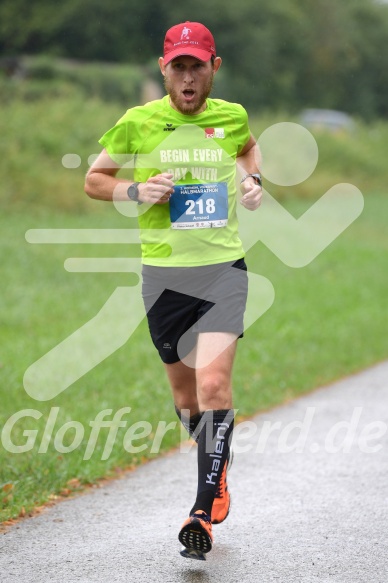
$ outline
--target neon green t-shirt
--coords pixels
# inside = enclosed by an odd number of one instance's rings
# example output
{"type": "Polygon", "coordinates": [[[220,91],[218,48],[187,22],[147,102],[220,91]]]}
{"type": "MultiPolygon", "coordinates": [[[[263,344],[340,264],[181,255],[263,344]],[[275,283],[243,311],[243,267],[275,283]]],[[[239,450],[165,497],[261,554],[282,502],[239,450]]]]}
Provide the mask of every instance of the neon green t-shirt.
{"type": "Polygon", "coordinates": [[[99,142],[117,164],[134,166],[134,180],[144,182],[150,177],[166,171],[173,174],[175,189],[169,203],[161,205],[138,204],[140,234],[142,246],[142,262],[148,265],[172,267],[185,267],[207,265],[240,259],[244,253],[238,233],[236,210],[237,199],[236,176],[236,157],[246,144],[250,136],[247,113],[242,106],[217,99],[207,99],[207,109],[198,115],[183,115],[170,106],[169,95],[161,99],[128,110],[115,126],[102,136],[99,142]]]}

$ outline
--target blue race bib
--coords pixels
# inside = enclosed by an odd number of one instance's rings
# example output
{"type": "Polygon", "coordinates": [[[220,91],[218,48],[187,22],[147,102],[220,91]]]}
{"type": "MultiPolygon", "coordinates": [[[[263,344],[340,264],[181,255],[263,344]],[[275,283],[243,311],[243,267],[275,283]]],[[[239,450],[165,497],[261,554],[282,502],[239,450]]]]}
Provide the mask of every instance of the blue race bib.
{"type": "Polygon", "coordinates": [[[216,182],[218,183],[178,185],[174,187],[174,192],[169,200],[170,209],[171,227],[174,229],[187,229],[206,228],[223,227],[227,225],[228,219],[228,191],[226,182],[216,182]]]}

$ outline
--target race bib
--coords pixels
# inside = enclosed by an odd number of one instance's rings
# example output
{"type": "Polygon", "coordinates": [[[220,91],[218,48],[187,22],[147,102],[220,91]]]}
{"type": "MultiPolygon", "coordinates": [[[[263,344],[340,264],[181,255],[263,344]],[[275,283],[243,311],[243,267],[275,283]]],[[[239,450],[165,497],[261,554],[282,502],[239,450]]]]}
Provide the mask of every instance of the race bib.
{"type": "Polygon", "coordinates": [[[218,183],[178,185],[174,187],[174,192],[169,200],[170,209],[171,227],[174,229],[190,229],[222,227],[226,226],[228,221],[228,191],[226,182],[216,182],[218,183]]]}

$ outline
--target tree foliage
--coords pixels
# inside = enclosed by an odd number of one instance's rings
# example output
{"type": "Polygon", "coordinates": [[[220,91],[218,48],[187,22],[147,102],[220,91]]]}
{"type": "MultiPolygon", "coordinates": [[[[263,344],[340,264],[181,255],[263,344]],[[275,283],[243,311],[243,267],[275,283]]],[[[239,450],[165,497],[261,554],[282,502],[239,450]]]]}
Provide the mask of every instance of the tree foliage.
{"type": "Polygon", "coordinates": [[[225,59],[219,78],[219,92],[224,98],[243,102],[247,107],[296,110],[305,107],[337,108],[365,117],[388,116],[388,6],[373,0],[244,0],[226,3],[222,0],[200,0],[177,3],[173,0],[139,2],[135,0],[63,0],[60,4],[48,0],[2,0],[0,7],[0,50],[3,56],[44,53],[73,59],[148,64],[161,54],[164,34],[168,26],[188,20],[203,22],[214,32],[219,54],[225,59]]]}

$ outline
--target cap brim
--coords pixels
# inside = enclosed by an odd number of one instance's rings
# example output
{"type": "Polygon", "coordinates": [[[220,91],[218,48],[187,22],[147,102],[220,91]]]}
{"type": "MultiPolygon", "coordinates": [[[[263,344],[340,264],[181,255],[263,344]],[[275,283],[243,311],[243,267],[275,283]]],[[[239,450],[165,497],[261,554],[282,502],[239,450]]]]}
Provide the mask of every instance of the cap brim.
{"type": "Polygon", "coordinates": [[[187,47],[185,48],[181,48],[171,51],[166,55],[164,57],[164,64],[166,65],[174,59],[181,56],[191,56],[198,59],[202,61],[209,61],[213,55],[211,52],[199,49],[191,48],[187,47]]]}

